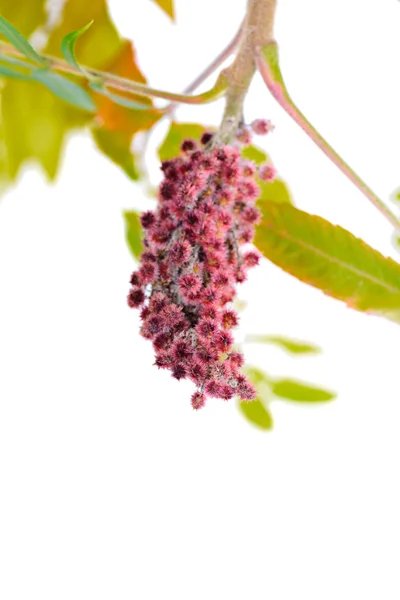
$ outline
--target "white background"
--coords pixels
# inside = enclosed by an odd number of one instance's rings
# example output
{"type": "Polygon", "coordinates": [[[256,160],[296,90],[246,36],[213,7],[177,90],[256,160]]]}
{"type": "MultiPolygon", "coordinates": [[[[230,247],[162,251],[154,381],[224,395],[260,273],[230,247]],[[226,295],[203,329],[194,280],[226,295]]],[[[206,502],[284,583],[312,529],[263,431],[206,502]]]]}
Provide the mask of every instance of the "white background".
{"type": "MultiPolygon", "coordinates": [[[[294,359],[277,348],[248,346],[246,358],[274,375],[290,375],[338,390],[338,400],[318,407],[276,401],[271,405],[276,427],[268,434],[249,426],[233,403],[212,400],[204,410],[195,413],[190,406],[191,383],[177,382],[154,368],[151,345],[138,336],[138,314],[125,306],[133,263],[125,244],[121,209],[145,206],[144,193],[96,151],[88,135],[71,139],[57,185],[49,186],[38,171],[26,169],[17,187],[5,195],[0,205],[0,593],[2,599],[213,600],[228,599],[317,600],[400,597],[399,382],[399,327],[383,320],[355,313],[266,263],[254,272],[239,294],[248,304],[240,331],[284,334],[316,342],[324,348],[323,356],[294,359]]],[[[276,28],[284,76],[293,98],[315,126],[385,200],[400,183],[399,155],[400,135],[400,4],[395,0],[279,0],[276,28]]],[[[176,27],[149,1],[110,0],[111,12],[123,34],[135,40],[141,64],[153,85],[179,91],[210,61],[234,33],[244,12],[245,0],[176,0],[178,23],[176,27]]],[[[391,228],[276,104],[257,77],[246,105],[246,118],[271,117],[277,130],[261,142],[283,177],[289,182],[296,205],[348,228],[385,254],[396,255],[391,245],[391,228]]],[[[181,109],[178,117],[217,125],[223,107],[220,102],[209,107],[181,109]]],[[[156,159],[150,160],[157,181],[156,159]]],[[[154,147],[164,130],[155,133],[154,147]]]]}

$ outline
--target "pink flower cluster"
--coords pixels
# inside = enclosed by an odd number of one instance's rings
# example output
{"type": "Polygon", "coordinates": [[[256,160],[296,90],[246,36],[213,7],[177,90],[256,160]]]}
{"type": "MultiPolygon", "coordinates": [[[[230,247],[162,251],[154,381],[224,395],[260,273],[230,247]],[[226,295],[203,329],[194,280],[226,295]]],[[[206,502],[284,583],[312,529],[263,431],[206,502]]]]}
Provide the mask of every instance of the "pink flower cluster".
{"type": "Polygon", "coordinates": [[[231,329],[238,324],[238,314],[230,307],[236,292],[236,284],[245,281],[247,269],[259,264],[259,254],[251,247],[247,247],[253,240],[255,224],[260,220],[260,214],[255,205],[259,192],[255,179],[256,168],[253,162],[241,158],[240,149],[234,146],[217,146],[209,149],[211,134],[203,134],[202,148],[192,140],[183,141],[181,156],[161,163],[164,177],[159,189],[159,203],[156,211],[147,211],[141,214],[141,223],[145,233],[144,243],[145,249],[141,256],[140,268],[132,274],[128,303],[130,307],[141,308],[141,334],[152,341],[155,352],[155,363],[159,368],[168,369],[177,380],[188,378],[198,386],[191,399],[193,408],[198,409],[205,405],[207,397],[217,397],[227,400],[235,396],[247,401],[255,398],[255,389],[240,369],[244,361],[242,353],[234,350],[231,329]]]}

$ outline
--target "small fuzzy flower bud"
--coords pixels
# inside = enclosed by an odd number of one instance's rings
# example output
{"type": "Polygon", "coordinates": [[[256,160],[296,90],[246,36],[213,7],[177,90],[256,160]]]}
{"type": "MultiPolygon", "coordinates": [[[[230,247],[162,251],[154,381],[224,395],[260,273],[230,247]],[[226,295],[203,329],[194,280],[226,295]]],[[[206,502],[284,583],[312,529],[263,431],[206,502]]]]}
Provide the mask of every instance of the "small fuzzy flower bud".
{"type": "Polygon", "coordinates": [[[236,139],[242,144],[246,146],[250,144],[252,140],[252,137],[251,132],[248,128],[244,127],[237,132],[236,139]]]}
{"type": "Polygon", "coordinates": [[[181,145],[181,151],[185,153],[194,151],[197,147],[196,143],[192,140],[191,139],[187,139],[183,141],[181,145]]]}
{"type": "Polygon", "coordinates": [[[276,176],[276,170],[272,165],[265,163],[259,167],[259,169],[258,173],[261,180],[268,182],[270,182],[274,180],[276,176]]]}
{"type": "Polygon", "coordinates": [[[274,127],[270,120],[263,119],[255,119],[251,124],[251,128],[253,132],[257,135],[265,135],[272,131],[273,131],[274,127]]]}
{"type": "Polygon", "coordinates": [[[155,222],[156,218],[153,212],[151,211],[146,211],[140,215],[140,221],[143,228],[146,229],[150,228],[155,222]]]}
{"type": "Polygon", "coordinates": [[[206,145],[211,141],[213,137],[213,133],[209,132],[204,132],[201,137],[201,144],[206,145]]]}
{"type": "Polygon", "coordinates": [[[197,391],[192,395],[191,400],[191,402],[193,409],[198,410],[204,406],[206,402],[206,396],[202,393],[201,393],[197,391]]]}

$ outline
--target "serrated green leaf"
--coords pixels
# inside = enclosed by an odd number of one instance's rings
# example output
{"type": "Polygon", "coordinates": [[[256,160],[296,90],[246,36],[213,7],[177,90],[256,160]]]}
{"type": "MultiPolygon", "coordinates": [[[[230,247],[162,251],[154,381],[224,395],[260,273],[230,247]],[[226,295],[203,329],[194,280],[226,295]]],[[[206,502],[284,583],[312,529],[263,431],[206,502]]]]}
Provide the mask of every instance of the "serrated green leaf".
{"type": "Polygon", "coordinates": [[[238,404],[239,410],[246,419],[252,424],[263,430],[271,430],[273,427],[273,419],[271,414],[265,407],[262,402],[258,399],[248,402],[243,401],[239,401],[238,404]]]}
{"type": "Polygon", "coordinates": [[[117,165],[121,167],[129,178],[133,180],[139,180],[139,173],[136,168],[135,163],[135,158],[130,149],[131,143],[131,136],[121,132],[108,131],[101,128],[92,128],[92,134],[97,146],[101,151],[117,165]]]}
{"type": "Polygon", "coordinates": [[[210,128],[206,128],[202,125],[195,123],[179,123],[172,121],[166,137],[158,149],[158,154],[161,161],[172,159],[180,154],[180,148],[183,141],[188,138],[199,141],[203,133],[210,130],[210,128]]]}
{"type": "Polygon", "coordinates": [[[174,4],[173,0],[152,0],[173,20],[175,19],[174,8],[174,4]]]}
{"type": "Polygon", "coordinates": [[[32,72],[31,78],[43,84],[58,97],[70,104],[76,107],[90,112],[94,112],[96,107],[91,97],[85,90],[75,83],[51,71],[39,69],[32,72]]]}
{"type": "Polygon", "coordinates": [[[245,337],[245,342],[260,343],[264,343],[276,345],[293,354],[316,354],[321,352],[321,348],[317,345],[288,338],[281,336],[254,334],[250,334],[245,337]]]}
{"type": "Polygon", "coordinates": [[[333,399],[337,396],[334,392],[329,391],[301,382],[289,379],[280,379],[273,382],[272,387],[272,391],[275,396],[286,399],[298,402],[325,402],[333,399]]]}
{"type": "Polygon", "coordinates": [[[142,240],[142,230],[139,218],[139,214],[135,211],[128,211],[123,213],[126,229],[126,238],[128,246],[130,249],[132,254],[136,260],[138,260],[143,249],[142,240]]]}
{"type": "Polygon", "coordinates": [[[18,50],[22,53],[28,58],[39,64],[43,65],[43,66],[47,64],[47,61],[37,53],[28,41],[20,32],[20,31],[9,22],[4,17],[0,16],[0,33],[18,50]]]}
{"type": "Polygon", "coordinates": [[[288,204],[263,203],[263,219],[256,232],[255,243],[262,253],[275,264],[302,281],[319,289],[328,295],[344,302],[350,307],[357,310],[381,315],[396,321],[400,321],[400,265],[391,259],[387,258],[341,227],[332,224],[318,216],[308,214],[288,204]]]}
{"type": "MultiPolygon", "coordinates": [[[[149,110],[149,105],[137,102],[129,99],[120,95],[114,93],[107,89],[104,85],[92,82],[89,85],[95,92],[105,96],[110,99],[116,104],[125,108],[136,110],[149,110]]],[[[155,110],[152,112],[156,112],[155,110]]]]}
{"type": "Polygon", "coordinates": [[[66,60],[69,64],[77,69],[86,75],[85,69],[84,71],[79,64],[76,59],[75,52],[75,45],[80,36],[84,34],[91,26],[93,23],[92,19],[87,25],[64,36],[61,42],[61,50],[66,60]]]}

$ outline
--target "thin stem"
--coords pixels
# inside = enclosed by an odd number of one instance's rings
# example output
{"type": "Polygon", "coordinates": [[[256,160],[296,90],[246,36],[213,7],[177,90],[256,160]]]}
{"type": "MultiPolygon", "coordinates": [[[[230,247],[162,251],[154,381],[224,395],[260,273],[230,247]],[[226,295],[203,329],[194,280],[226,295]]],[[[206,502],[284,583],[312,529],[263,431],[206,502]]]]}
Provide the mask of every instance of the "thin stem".
{"type": "MultiPolygon", "coordinates": [[[[107,87],[113,88],[120,91],[142,96],[160,98],[177,103],[196,104],[202,104],[211,102],[223,96],[228,86],[225,76],[221,73],[212,89],[198,95],[177,94],[153,88],[141,83],[87,67],[82,67],[84,73],[60,59],[50,56],[40,55],[47,60],[48,68],[58,71],[66,72],[82,78],[86,75],[107,87]]],[[[23,57],[21,53],[12,46],[8,44],[0,44],[0,53],[4,53],[12,56],[23,57]]]]}
{"type": "MultiPolygon", "coordinates": [[[[230,42],[200,74],[183,90],[183,94],[190,94],[195,91],[198,87],[212,75],[234,51],[238,44],[242,34],[243,22],[234,37],[230,42]]],[[[164,109],[164,113],[168,115],[172,114],[176,108],[177,103],[172,103],[164,109]]]]}
{"type": "Polygon", "coordinates": [[[295,121],[312,140],[367,198],[396,229],[400,230],[400,221],[384,203],[373,191],[341,157],[328,143],[310,123],[293,102],[288,92],[281,73],[279,65],[279,61],[278,48],[274,41],[256,50],[256,60],[258,69],[268,88],[271,93],[281,106],[295,121]]]}

